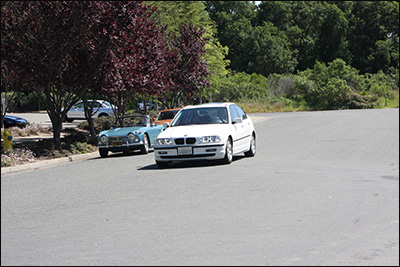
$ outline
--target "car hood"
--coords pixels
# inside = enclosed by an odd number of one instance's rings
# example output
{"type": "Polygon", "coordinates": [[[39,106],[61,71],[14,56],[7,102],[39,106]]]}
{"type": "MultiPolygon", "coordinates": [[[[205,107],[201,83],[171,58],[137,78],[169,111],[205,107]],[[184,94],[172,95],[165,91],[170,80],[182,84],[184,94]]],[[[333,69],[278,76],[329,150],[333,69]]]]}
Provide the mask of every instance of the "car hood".
{"type": "Polygon", "coordinates": [[[105,135],[110,136],[124,136],[130,133],[134,133],[135,131],[139,131],[144,127],[120,127],[108,130],[107,130],[100,132],[99,136],[105,135]]]}
{"type": "Polygon", "coordinates": [[[163,120],[157,120],[153,122],[156,123],[160,125],[161,125],[165,122],[167,122],[171,123],[172,119],[167,119],[163,120]]]}
{"type": "Polygon", "coordinates": [[[199,137],[212,135],[216,135],[224,137],[232,126],[233,125],[227,124],[205,124],[201,125],[192,125],[176,126],[167,128],[166,130],[159,134],[158,138],[168,138],[189,137],[199,137]]]}

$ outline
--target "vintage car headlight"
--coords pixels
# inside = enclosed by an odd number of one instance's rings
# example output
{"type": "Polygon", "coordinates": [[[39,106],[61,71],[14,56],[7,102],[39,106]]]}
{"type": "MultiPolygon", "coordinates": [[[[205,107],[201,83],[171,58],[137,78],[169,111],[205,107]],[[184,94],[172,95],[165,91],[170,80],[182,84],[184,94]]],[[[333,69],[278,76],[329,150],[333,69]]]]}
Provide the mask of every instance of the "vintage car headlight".
{"type": "Polygon", "coordinates": [[[218,136],[204,136],[199,139],[199,142],[204,144],[205,143],[217,143],[221,141],[221,138],[218,136]]]}
{"type": "Polygon", "coordinates": [[[139,142],[139,137],[136,135],[132,133],[129,133],[127,136],[129,141],[132,142],[137,142],[135,143],[139,142]]]}
{"type": "Polygon", "coordinates": [[[155,144],[158,145],[162,146],[165,145],[170,145],[172,144],[172,140],[168,138],[159,138],[161,139],[156,139],[155,144]]]}
{"type": "Polygon", "coordinates": [[[100,138],[100,142],[104,144],[107,144],[108,141],[108,137],[106,135],[102,135],[100,138]]]}

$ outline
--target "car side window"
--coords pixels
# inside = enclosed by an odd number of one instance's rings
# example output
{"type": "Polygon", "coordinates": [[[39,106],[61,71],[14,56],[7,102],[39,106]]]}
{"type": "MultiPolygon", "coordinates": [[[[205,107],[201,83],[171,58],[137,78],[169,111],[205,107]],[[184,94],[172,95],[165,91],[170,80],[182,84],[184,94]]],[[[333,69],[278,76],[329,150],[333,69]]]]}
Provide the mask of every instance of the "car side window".
{"type": "Polygon", "coordinates": [[[101,106],[101,104],[99,102],[95,102],[94,104],[94,108],[100,108],[101,106]]]}
{"type": "Polygon", "coordinates": [[[84,104],[83,102],[79,102],[81,103],[77,103],[74,107],[74,108],[79,109],[79,108],[83,108],[84,104]]]}
{"type": "Polygon", "coordinates": [[[231,121],[233,122],[235,118],[240,118],[240,116],[238,115],[236,110],[232,104],[230,107],[229,105],[229,108],[231,116],[231,121]]]}
{"type": "Polygon", "coordinates": [[[242,120],[243,120],[247,119],[247,115],[239,106],[235,105],[234,104],[235,110],[236,108],[237,113],[242,120]]]}

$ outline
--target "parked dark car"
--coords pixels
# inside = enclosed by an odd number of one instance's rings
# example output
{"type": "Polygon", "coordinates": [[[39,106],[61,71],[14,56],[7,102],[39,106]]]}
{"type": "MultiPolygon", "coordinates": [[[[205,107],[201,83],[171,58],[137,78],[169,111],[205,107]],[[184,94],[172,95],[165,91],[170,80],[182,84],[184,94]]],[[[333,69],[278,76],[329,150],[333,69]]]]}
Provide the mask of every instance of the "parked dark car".
{"type": "Polygon", "coordinates": [[[9,115],[5,115],[4,120],[4,128],[17,127],[23,128],[27,126],[29,122],[25,119],[20,117],[9,115]]]}

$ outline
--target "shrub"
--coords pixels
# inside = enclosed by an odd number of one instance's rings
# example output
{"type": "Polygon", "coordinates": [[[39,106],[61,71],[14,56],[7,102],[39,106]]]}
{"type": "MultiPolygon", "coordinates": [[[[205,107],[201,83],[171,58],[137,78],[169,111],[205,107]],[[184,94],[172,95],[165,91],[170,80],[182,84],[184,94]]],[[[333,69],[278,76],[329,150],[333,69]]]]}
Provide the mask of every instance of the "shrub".
{"type": "Polygon", "coordinates": [[[71,144],[71,152],[75,154],[81,154],[93,152],[94,150],[93,146],[87,143],[77,142],[73,144],[71,144]]]}
{"type": "Polygon", "coordinates": [[[11,135],[14,137],[22,137],[34,135],[48,134],[52,132],[52,129],[50,128],[45,128],[37,124],[33,123],[29,123],[26,127],[22,128],[16,127],[10,127],[11,135]]]}
{"type": "Polygon", "coordinates": [[[347,93],[345,107],[348,108],[353,109],[357,109],[372,108],[376,106],[378,100],[378,96],[369,94],[368,95],[364,94],[360,94],[352,91],[347,93]]]}
{"type": "Polygon", "coordinates": [[[1,154],[1,167],[4,167],[17,165],[26,163],[33,162],[34,158],[33,152],[31,150],[24,148],[15,148],[17,149],[6,150],[2,149],[1,154]]]}

